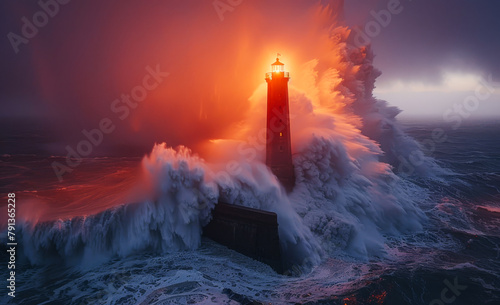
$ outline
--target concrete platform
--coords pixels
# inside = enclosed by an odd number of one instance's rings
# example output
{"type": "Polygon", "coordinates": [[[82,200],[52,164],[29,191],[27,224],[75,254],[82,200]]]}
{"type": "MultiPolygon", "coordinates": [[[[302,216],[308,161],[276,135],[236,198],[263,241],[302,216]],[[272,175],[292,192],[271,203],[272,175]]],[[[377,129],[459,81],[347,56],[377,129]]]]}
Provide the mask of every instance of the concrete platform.
{"type": "Polygon", "coordinates": [[[207,237],[238,252],[269,265],[278,273],[282,274],[284,269],[279,239],[277,216],[275,213],[234,205],[223,203],[218,203],[212,212],[213,219],[204,229],[203,234],[207,237]]]}

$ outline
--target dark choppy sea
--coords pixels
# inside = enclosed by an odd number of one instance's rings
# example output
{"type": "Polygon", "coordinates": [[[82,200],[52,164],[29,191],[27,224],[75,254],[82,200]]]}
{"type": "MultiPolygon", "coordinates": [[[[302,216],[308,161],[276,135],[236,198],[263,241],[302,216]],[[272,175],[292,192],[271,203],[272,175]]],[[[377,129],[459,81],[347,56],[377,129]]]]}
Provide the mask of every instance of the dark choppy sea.
{"type": "MultiPolygon", "coordinates": [[[[447,135],[446,143],[437,143],[431,154],[442,166],[454,172],[440,180],[404,177],[429,192],[420,198],[422,209],[429,219],[421,232],[395,237],[387,237],[387,256],[368,260],[360,260],[344,255],[329,258],[309,272],[292,276],[277,275],[269,267],[204,239],[201,248],[191,251],[174,251],[161,255],[146,252],[123,258],[115,258],[85,269],[57,264],[33,267],[19,256],[17,264],[17,293],[15,299],[8,297],[5,282],[1,290],[0,302],[4,304],[288,304],[450,304],[458,305],[500,304],[500,124],[489,122],[465,125],[455,130],[438,124],[417,122],[405,123],[408,134],[421,141],[431,138],[433,129],[441,126],[447,135]]],[[[0,161],[1,176],[0,187],[3,194],[15,191],[18,199],[19,213],[34,215],[40,220],[99,212],[116,204],[132,184],[140,158],[128,157],[106,157],[87,159],[74,175],[69,175],[62,184],[57,181],[50,167],[51,162],[61,157],[51,156],[36,148],[47,144],[41,135],[26,132],[3,137],[0,161]],[[15,148],[21,136],[35,144],[31,147],[15,148]],[[83,201],[94,203],[80,210],[83,201]]],[[[6,264],[2,264],[2,277],[6,277],[6,264]]],[[[2,215],[1,223],[4,232],[6,218],[2,215]]]]}

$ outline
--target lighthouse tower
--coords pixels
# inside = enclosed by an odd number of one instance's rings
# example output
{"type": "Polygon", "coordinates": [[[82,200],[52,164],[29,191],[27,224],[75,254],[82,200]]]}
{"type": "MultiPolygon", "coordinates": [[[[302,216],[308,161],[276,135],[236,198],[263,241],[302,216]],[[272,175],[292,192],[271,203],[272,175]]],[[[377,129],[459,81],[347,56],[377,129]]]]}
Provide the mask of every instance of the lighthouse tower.
{"type": "Polygon", "coordinates": [[[275,63],[271,64],[272,72],[266,73],[266,81],[268,85],[267,104],[267,127],[266,150],[266,164],[272,171],[287,191],[291,191],[295,183],[295,176],[292,162],[289,106],[288,89],[289,73],[284,71],[284,64],[277,58],[275,63]]]}

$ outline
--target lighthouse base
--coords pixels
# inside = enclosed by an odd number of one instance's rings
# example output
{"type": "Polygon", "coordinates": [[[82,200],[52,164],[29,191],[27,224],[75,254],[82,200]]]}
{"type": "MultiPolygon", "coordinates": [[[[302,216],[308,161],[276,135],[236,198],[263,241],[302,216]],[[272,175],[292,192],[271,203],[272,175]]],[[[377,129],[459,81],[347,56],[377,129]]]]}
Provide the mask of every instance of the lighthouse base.
{"type": "Polygon", "coordinates": [[[278,273],[282,274],[284,271],[279,240],[277,216],[275,213],[234,205],[223,203],[218,203],[212,212],[212,220],[204,229],[203,234],[207,237],[238,252],[269,265],[278,273]]]}

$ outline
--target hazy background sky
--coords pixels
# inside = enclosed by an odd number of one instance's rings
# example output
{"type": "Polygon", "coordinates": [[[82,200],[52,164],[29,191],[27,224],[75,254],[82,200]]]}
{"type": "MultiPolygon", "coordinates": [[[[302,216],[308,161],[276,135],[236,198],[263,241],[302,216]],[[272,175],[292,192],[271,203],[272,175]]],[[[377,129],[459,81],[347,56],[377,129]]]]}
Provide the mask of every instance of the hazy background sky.
{"type": "MultiPolygon", "coordinates": [[[[168,1],[162,0],[140,1],[82,1],[74,0],[64,5],[28,43],[20,45],[18,55],[14,51],[7,36],[10,31],[20,35],[23,16],[31,18],[41,9],[37,1],[10,1],[0,2],[0,67],[2,74],[0,85],[1,119],[36,123],[51,130],[57,139],[79,140],[81,129],[97,127],[100,119],[110,115],[110,103],[139,84],[146,73],[144,67],[159,65],[172,75],[148,96],[147,107],[139,107],[113,135],[115,143],[126,145],[134,139],[147,145],[164,139],[173,145],[188,144],[186,139],[195,142],[203,138],[218,138],[231,123],[241,119],[248,108],[246,101],[256,87],[264,82],[262,75],[268,70],[277,49],[286,55],[307,58],[306,51],[315,46],[314,35],[308,35],[323,25],[321,20],[310,26],[311,9],[317,2],[306,0],[284,1],[244,0],[221,20],[213,6],[213,1],[168,1]],[[231,86],[224,86],[227,79],[232,81],[231,86]]],[[[443,113],[463,101],[477,86],[481,79],[489,75],[500,82],[500,17],[500,3],[495,0],[472,1],[462,0],[401,0],[402,12],[391,17],[391,22],[371,39],[376,57],[375,65],[384,73],[377,81],[376,96],[403,109],[402,117],[420,117],[442,119],[443,113]]],[[[345,4],[345,20],[348,25],[363,28],[366,23],[375,20],[371,13],[386,9],[390,0],[347,0],[345,4]]],[[[498,91],[471,114],[470,119],[489,117],[500,118],[500,95],[498,91]]],[[[14,124],[11,130],[2,130],[7,134],[18,128],[14,124]]],[[[63,148],[53,144],[55,150],[63,148]]]]}
{"type": "MultiPolygon", "coordinates": [[[[412,116],[441,118],[445,111],[452,108],[455,103],[462,103],[464,99],[471,94],[471,89],[475,89],[478,80],[491,74],[496,81],[500,81],[500,2],[493,0],[472,1],[468,0],[399,0],[403,9],[401,13],[392,16],[392,20],[387,27],[383,27],[379,35],[371,39],[376,58],[375,65],[384,73],[377,81],[376,95],[403,109],[401,116],[412,117],[412,116]]],[[[365,1],[361,0],[347,0],[346,5],[346,22],[352,26],[365,24],[376,19],[371,13],[387,8],[388,0],[365,1]]],[[[471,118],[479,118],[484,116],[500,118],[500,96],[498,92],[495,96],[481,103],[479,109],[471,114],[471,118]]]]}

